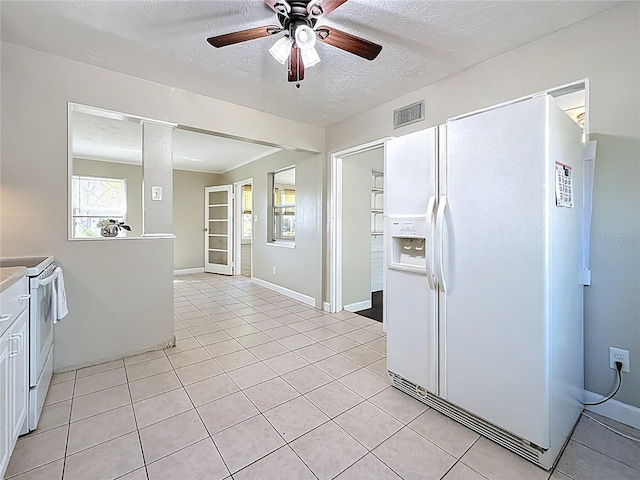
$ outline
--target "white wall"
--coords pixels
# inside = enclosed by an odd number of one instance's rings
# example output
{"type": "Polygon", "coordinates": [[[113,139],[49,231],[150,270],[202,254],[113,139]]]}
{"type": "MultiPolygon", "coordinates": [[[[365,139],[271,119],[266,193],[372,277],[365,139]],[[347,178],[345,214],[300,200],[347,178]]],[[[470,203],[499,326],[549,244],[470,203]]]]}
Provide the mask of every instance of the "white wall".
{"type": "Polygon", "coordinates": [[[173,170],[173,177],[174,200],[173,209],[175,242],[174,251],[174,270],[198,268],[204,268],[204,203],[205,199],[204,192],[205,187],[219,185],[219,175],[215,174],[177,170],[173,170]]]}
{"type": "Polygon", "coordinates": [[[65,59],[3,42],[1,54],[2,81],[1,88],[1,159],[0,256],[51,254],[55,256],[64,269],[70,313],[55,329],[55,369],[60,370],[116,358],[134,352],[161,347],[173,337],[172,323],[173,239],[146,239],[79,241],[67,241],[67,105],[69,101],[300,149],[323,152],[325,130],[247,108],[65,59]]]}
{"type": "Polygon", "coordinates": [[[640,408],[640,303],[638,299],[640,288],[640,95],[640,3],[629,2],[423,88],[327,128],[327,152],[335,152],[388,136],[401,135],[445,122],[447,118],[584,78],[590,78],[590,123],[592,138],[599,141],[595,183],[591,259],[592,285],[585,290],[585,388],[605,395],[612,385],[614,374],[608,366],[608,346],[615,346],[631,350],[631,373],[624,374],[622,387],[616,399],[640,408]],[[392,110],[422,99],[426,99],[426,121],[397,130],[392,130],[392,110]]]}
{"type": "Polygon", "coordinates": [[[221,175],[221,183],[226,184],[253,177],[253,197],[254,207],[253,214],[258,216],[258,221],[253,223],[253,277],[288,289],[312,298],[317,307],[321,307],[322,291],[322,251],[323,247],[322,226],[322,155],[311,155],[292,151],[284,150],[221,175]],[[268,173],[294,165],[296,169],[296,230],[295,247],[291,248],[267,242],[267,198],[272,194],[267,181],[268,173]],[[274,266],[277,273],[273,274],[274,266]]]}
{"type": "Polygon", "coordinates": [[[371,173],[372,169],[382,170],[384,165],[384,152],[382,147],[343,158],[343,166],[342,177],[343,183],[342,220],[342,262],[343,306],[371,300],[371,271],[372,259],[371,244],[372,240],[371,231],[371,190],[372,182],[371,173]]]}

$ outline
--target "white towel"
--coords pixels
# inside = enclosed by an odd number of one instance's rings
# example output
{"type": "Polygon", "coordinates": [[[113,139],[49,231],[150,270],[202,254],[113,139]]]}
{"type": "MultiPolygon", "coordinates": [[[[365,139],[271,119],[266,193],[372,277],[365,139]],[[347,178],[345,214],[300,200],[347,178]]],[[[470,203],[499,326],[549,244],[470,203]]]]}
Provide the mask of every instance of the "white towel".
{"type": "Polygon", "coordinates": [[[62,269],[58,265],[53,272],[57,273],[57,278],[54,280],[53,285],[52,296],[56,304],[55,313],[53,317],[55,324],[60,319],[64,318],[68,313],[66,294],[62,269]]]}
{"type": "Polygon", "coordinates": [[[51,289],[49,301],[50,313],[46,318],[49,321],[54,324],[68,314],[66,295],[62,270],[58,265],[51,274],[57,276],[51,283],[51,289]]]}

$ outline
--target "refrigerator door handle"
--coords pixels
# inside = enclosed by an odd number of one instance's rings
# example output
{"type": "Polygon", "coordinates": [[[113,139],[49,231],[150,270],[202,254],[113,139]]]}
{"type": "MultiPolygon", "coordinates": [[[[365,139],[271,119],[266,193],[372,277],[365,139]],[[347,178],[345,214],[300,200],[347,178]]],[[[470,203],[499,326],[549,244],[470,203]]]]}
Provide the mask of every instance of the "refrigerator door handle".
{"type": "Polygon", "coordinates": [[[445,210],[447,207],[447,199],[446,195],[440,195],[439,203],[436,215],[436,229],[435,233],[437,244],[436,267],[440,289],[442,293],[446,293],[447,290],[444,272],[444,234],[443,230],[445,217],[445,210]]]}
{"type": "Polygon", "coordinates": [[[436,200],[435,195],[431,195],[427,207],[427,220],[429,227],[426,241],[429,247],[425,253],[426,257],[426,270],[427,278],[430,289],[436,291],[437,287],[434,275],[435,275],[433,267],[433,256],[431,253],[431,249],[433,249],[434,233],[434,219],[436,200]]]}

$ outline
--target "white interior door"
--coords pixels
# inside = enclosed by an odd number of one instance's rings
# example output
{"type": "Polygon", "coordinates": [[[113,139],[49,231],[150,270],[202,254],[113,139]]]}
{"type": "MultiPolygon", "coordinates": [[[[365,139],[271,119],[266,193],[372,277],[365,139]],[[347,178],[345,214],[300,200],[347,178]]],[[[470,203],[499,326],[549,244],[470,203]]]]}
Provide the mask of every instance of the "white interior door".
{"type": "Polygon", "coordinates": [[[232,184],[223,186],[209,187],[205,188],[205,272],[229,275],[233,275],[234,264],[233,259],[233,226],[234,214],[233,201],[234,197],[232,184]]]}

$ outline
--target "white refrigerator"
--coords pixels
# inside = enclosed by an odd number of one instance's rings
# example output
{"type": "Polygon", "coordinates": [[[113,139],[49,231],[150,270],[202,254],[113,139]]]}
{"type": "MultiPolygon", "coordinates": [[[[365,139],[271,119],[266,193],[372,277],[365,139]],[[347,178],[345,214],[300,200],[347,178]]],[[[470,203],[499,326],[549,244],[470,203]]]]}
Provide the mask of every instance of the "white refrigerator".
{"type": "Polygon", "coordinates": [[[385,163],[385,231],[386,277],[384,308],[388,347],[388,367],[393,385],[546,469],[552,468],[582,411],[583,363],[583,286],[581,282],[583,242],[582,130],[548,96],[540,96],[455,119],[440,126],[392,139],[387,143],[385,163]]]}

